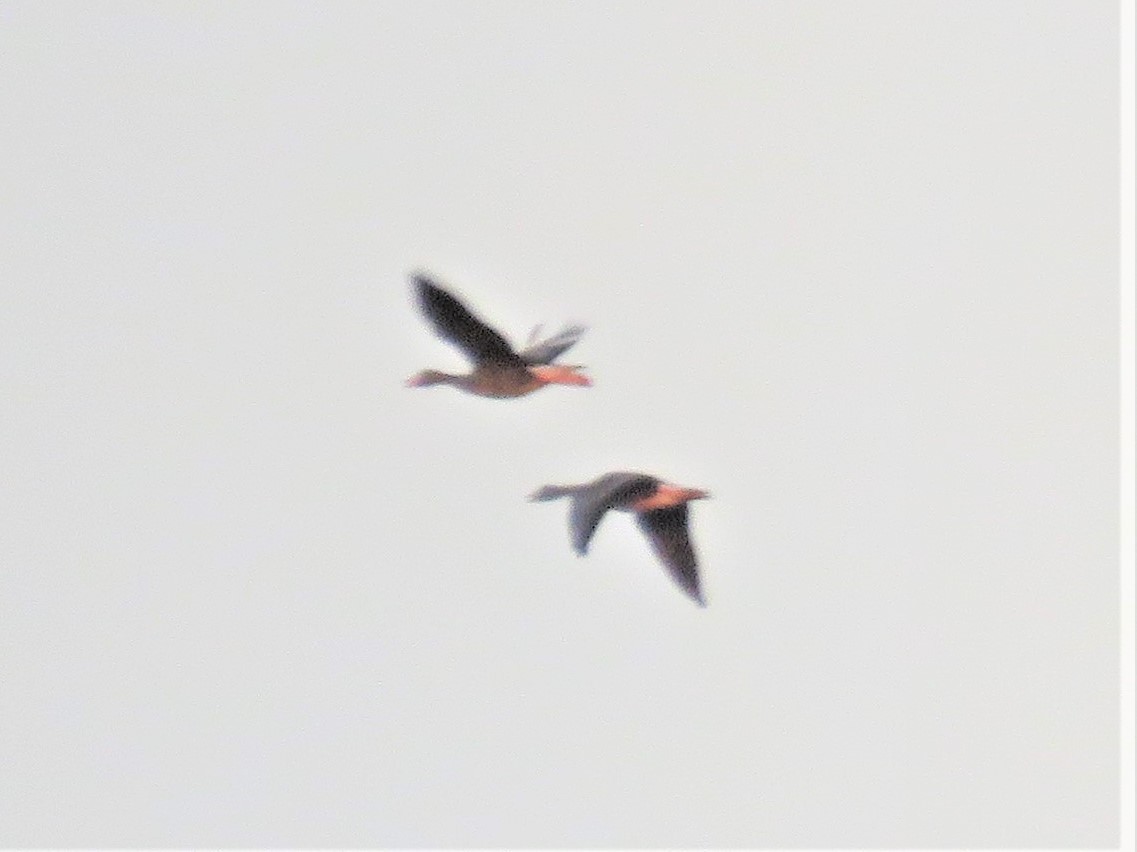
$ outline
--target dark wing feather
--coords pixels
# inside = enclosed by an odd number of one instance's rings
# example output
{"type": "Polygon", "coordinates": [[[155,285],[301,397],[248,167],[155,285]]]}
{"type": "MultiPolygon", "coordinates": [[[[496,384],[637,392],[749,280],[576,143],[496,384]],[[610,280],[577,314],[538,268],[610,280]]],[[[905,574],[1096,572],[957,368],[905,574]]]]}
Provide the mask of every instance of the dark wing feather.
{"type": "Polygon", "coordinates": [[[642,513],[636,519],[651,543],[654,551],[667,569],[675,582],[691,597],[701,605],[705,604],[700,588],[696,557],[689,537],[687,503],[676,506],[642,513]]]}
{"type": "Polygon", "coordinates": [[[522,360],[529,365],[537,365],[550,364],[561,354],[576,344],[586,330],[585,326],[573,325],[567,327],[557,334],[544,340],[532,343],[519,353],[522,360]]]}
{"type": "Polygon", "coordinates": [[[418,274],[411,276],[417,288],[420,306],[424,314],[441,337],[459,348],[476,363],[489,362],[514,366],[525,366],[523,362],[504,338],[496,331],[469,311],[458,299],[423,275],[418,274]]]}
{"type": "Polygon", "coordinates": [[[585,555],[590,540],[605,512],[612,508],[621,506],[629,500],[652,493],[658,482],[655,478],[643,474],[618,472],[606,474],[578,490],[574,496],[570,512],[570,530],[574,549],[578,554],[585,555]]]}

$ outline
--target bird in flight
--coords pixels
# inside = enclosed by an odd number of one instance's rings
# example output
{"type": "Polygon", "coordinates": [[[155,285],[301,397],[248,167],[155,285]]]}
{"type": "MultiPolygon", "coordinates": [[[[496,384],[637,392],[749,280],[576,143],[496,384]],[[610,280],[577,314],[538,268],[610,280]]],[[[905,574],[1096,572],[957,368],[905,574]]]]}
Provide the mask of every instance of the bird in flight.
{"type": "Polygon", "coordinates": [[[604,514],[611,509],[636,513],[638,523],[650,542],[655,553],[680,589],[701,606],[706,605],[701,589],[696,556],[690,540],[688,528],[688,501],[710,497],[706,491],[669,484],[651,475],[628,472],[611,472],[585,484],[564,486],[546,485],[531,494],[529,500],[546,501],[568,496],[572,499],[569,516],[569,526],[573,549],[580,555],[585,555],[591,539],[604,514]]]}
{"type": "Polygon", "coordinates": [[[557,357],[576,343],[586,330],[583,326],[573,325],[544,340],[536,339],[536,328],[527,346],[518,353],[498,332],[475,315],[458,299],[424,273],[413,273],[411,277],[421,310],[439,336],[459,348],[474,363],[471,373],[456,375],[430,369],[421,371],[405,383],[410,387],[421,387],[439,384],[449,384],[467,392],[486,397],[509,398],[522,396],[550,384],[590,386],[591,380],[579,372],[582,367],[552,363],[557,357]]]}

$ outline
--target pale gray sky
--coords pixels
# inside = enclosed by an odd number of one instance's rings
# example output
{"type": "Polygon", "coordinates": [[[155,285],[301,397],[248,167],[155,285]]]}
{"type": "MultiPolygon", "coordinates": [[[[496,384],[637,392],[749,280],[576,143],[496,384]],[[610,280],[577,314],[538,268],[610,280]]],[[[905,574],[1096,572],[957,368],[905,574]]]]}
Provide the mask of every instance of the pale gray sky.
{"type": "Polygon", "coordinates": [[[577,3],[3,3],[0,7],[0,287],[0,478],[0,845],[391,845],[1102,846],[1117,843],[1117,5],[1113,2],[905,2],[577,3]],[[418,266],[434,270],[514,340],[538,322],[586,321],[591,329],[569,360],[590,366],[594,389],[555,388],[505,403],[401,385],[418,368],[463,365],[414,312],[404,274],[418,266]],[[563,505],[524,502],[540,483],[584,480],[610,469],[643,470],[714,493],[692,511],[709,607],[701,611],[672,587],[628,517],[606,519],[586,560],[570,553],[563,505]]]}

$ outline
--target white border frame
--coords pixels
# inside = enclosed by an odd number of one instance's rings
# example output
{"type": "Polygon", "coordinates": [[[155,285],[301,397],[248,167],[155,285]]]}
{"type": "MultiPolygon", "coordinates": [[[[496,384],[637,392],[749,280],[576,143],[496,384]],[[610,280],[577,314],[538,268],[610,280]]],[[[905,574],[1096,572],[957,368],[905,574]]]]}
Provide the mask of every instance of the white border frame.
{"type": "Polygon", "coordinates": [[[1135,850],[1135,712],[1134,694],[1135,638],[1135,483],[1134,468],[1135,338],[1134,185],[1134,97],[1135,5],[1133,0],[1120,0],[1120,78],[1119,82],[1120,144],[1119,154],[1120,248],[1119,269],[1120,357],[1119,370],[1120,436],[1120,502],[1120,657],[1120,849],[1135,850]]]}

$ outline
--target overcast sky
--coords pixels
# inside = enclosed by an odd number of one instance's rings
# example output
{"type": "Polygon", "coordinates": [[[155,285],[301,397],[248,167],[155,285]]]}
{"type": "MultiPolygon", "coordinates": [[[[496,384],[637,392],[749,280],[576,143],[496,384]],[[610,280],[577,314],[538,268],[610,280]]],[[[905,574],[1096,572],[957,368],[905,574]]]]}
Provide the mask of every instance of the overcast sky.
{"type": "Polygon", "coordinates": [[[1111,2],[904,2],[574,3],[0,3],[0,388],[0,845],[390,845],[1105,846],[1117,843],[1117,3],[1111,2]],[[571,320],[590,326],[567,360],[589,366],[593,389],[554,387],[502,402],[401,384],[419,368],[463,369],[461,355],[433,336],[412,305],[406,272],[431,269],[512,339],[571,320]],[[528,504],[531,489],[634,469],[713,492],[691,512],[709,607],[698,609],[671,584],[628,516],[605,519],[585,560],[570,552],[564,503],[528,504]]]}

